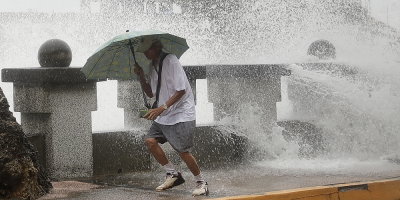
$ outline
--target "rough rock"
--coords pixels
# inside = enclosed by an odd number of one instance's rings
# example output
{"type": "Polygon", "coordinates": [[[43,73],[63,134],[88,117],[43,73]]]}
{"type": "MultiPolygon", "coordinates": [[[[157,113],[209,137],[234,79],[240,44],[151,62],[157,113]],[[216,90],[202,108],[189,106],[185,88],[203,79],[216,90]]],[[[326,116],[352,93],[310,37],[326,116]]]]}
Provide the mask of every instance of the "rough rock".
{"type": "Polygon", "coordinates": [[[299,152],[299,157],[308,158],[317,157],[315,156],[324,154],[325,150],[325,145],[323,137],[323,130],[312,123],[295,120],[290,120],[288,121],[281,121],[276,123],[280,126],[284,128],[282,134],[287,141],[296,141],[300,147],[299,152]]]}
{"type": "Polygon", "coordinates": [[[9,104],[1,88],[0,89],[0,199],[35,199],[49,192],[52,186],[48,177],[43,168],[40,166],[37,154],[32,145],[28,141],[25,134],[13,115],[9,110],[9,104]]]}

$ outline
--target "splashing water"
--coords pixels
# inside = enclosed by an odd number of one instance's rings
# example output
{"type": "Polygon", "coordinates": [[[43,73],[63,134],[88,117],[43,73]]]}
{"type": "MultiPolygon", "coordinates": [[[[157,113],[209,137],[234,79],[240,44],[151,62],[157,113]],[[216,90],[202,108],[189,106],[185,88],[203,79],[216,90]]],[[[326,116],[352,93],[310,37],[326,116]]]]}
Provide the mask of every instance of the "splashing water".
{"type": "Polygon", "coordinates": [[[399,134],[400,126],[398,122],[400,118],[400,98],[399,94],[400,82],[390,73],[399,74],[399,65],[395,62],[390,63],[386,62],[385,68],[390,71],[376,73],[373,66],[355,64],[351,65],[336,63],[333,69],[323,69],[328,63],[322,63],[316,64],[317,68],[313,69],[307,68],[307,64],[291,64],[290,68],[292,72],[291,76],[287,77],[289,98],[293,107],[291,114],[286,120],[296,120],[313,124],[321,130],[323,149],[315,154],[311,149],[310,155],[302,155],[302,148],[307,148],[301,142],[301,137],[289,140],[285,137],[283,128],[271,122],[270,129],[266,130],[262,123],[260,113],[261,108],[249,103],[240,106],[236,115],[224,118],[219,123],[225,125],[239,125],[239,129],[250,139],[251,149],[257,152],[250,155],[257,161],[255,165],[282,170],[286,170],[290,174],[294,169],[298,173],[318,172],[334,174],[357,173],[373,173],[399,170],[400,166],[396,164],[399,158],[400,138],[399,134]],[[363,171],[359,171],[362,167],[363,171]]]}
{"type": "MultiPolygon", "coordinates": [[[[308,71],[303,69],[297,65],[292,65],[293,76],[291,77],[289,85],[292,89],[289,99],[293,99],[295,110],[295,118],[301,119],[312,122],[324,130],[324,137],[329,150],[330,156],[334,157],[339,156],[354,157],[362,159],[373,158],[377,158],[384,155],[398,153],[399,143],[400,139],[398,135],[400,114],[398,112],[400,103],[399,90],[400,82],[393,79],[389,76],[383,76],[364,69],[358,66],[354,66],[356,73],[348,75],[336,75],[329,71],[308,71]]],[[[391,73],[399,70],[398,65],[394,64],[391,73]]]]}
{"type": "Polygon", "coordinates": [[[262,108],[258,106],[254,105],[250,103],[246,103],[241,105],[240,104],[235,116],[227,116],[220,120],[217,124],[224,126],[235,126],[235,128],[240,130],[249,139],[250,153],[252,159],[259,159],[263,160],[268,159],[268,160],[273,159],[283,158],[288,159],[293,158],[297,158],[299,146],[297,143],[288,141],[283,137],[282,132],[282,128],[276,125],[276,122],[271,121],[266,126],[262,116],[262,108]]]}
{"type": "MultiPolygon", "coordinates": [[[[307,48],[314,40],[327,39],[335,46],[337,52],[336,69],[312,68],[298,64],[291,65],[292,75],[288,77],[289,99],[294,107],[288,120],[298,120],[311,123],[322,129],[322,136],[325,148],[313,161],[299,158],[301,147],[296,140],[287,140],[283,134],[283,129],[274,122],[263,122],[257,112],[260,108],[250,103],[241,105],[236,116],[228,116],[217,123],[237,122],[246,133],[254,148],[261,152],[254,157],[269,160],[264,165],[282,167],[296,166],[311,170],[316,168],[310,166],[325,166],[327,162],[331,162],[330,169],[339,167],[335,164],[347,159],[349,164],[372,159],[378,160],[383,156],[399,154],[400,141],[399,130],[400,82],[397,76],[400,72],[400,38],[399,33],[375,21],[359,5],[351,2],[343,5],[343,1],[304,0],[300,1],[236,1],[232,3],[217,1],[207,9],[199,9],[195,7],[180,15],[131,13],[96,14],[84,13],[77,14],[41,13],[31,13],[1,14],[0,23],[0,67],[38,67],[37,51],[41,44],[49,39],[58,38],[68,42],[74,55],[71,66],[83,66],[86,60],[104,41],[127,30],[156,29],[163,30],[186,38],[191,48],[182,56],[181,61],[184,65],[224,64],[293,63],[318,62],[321,67],[332,61],[322,62],[306,55],[307,48]]],[[[12,102],[12,86],[1,83],[7,97],[12,102]]]]}

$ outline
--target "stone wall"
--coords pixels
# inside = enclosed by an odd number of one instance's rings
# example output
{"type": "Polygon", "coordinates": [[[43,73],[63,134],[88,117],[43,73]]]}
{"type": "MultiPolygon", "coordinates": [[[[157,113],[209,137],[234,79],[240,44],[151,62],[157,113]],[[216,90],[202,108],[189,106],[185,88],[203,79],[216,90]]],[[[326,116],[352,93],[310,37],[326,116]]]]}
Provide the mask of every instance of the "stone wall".
{"type": "MultiPolygon", "coordinates": [[[[95,133],[93,135],[93,171],[94,175],[113,174],[149,170],[157,170],[162,169],[160,165],[151,155],[143,139],[148,130],[129,130],[127,131],[95,133]]],[[[245,161],[248,145],[247,138],[234,128],[219,126],[204,126],[200,127],[196,127],[195,138],[195,145],[191,153],[196,159],[201,168],[212,168],[226,166],[233,163],[240,163],[245,161]]],[[[186,165],[180,158],[177,152],[173,150],[169,143],[166,143],[161,145],[170,161],[180,168],[186,169],[186,165]]]]}

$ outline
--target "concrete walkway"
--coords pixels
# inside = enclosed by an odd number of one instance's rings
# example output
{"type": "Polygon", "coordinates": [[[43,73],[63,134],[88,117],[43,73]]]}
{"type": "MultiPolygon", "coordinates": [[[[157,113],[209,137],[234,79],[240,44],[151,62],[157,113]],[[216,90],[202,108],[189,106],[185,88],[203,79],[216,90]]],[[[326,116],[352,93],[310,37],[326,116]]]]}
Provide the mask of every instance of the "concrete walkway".
{"type": "MultiPolygon", "coordinates": [[[[398,188],[400,185],[400,181],[396,181],[400,175],[400,166],[388,162],[387,167],[375,170],[373,166],[368,169],[356,169],[336,171],[325,170],[327,171],[309,170],[278,169],[256,164],[239,166],[234,168],[203,170],[203,173],[209,183],[210,193],[209,197],[191,197],[191,193],[195,185],[190,172],[181,171],[185,179],[186,177],[186,183],[170,190],[162,192],[157,192],[154,190],[163,180],[163,172],[159,171],[139,172],[135,173],[101,176],[85,179],[63,180],[57,182],[53,182],[54,189],[48,194],[39,199],[41,200],[48,199],[94,199],[98,200],[103,199],[160,199],[164,200],[187,199],[211,199],[215,198],[230,199],[255,199],[255,197],[265,197],[266,192],[288,190],[300,188],[306,188],[303,190],[314,190],[316,186],[327,186],[332,189],[336,184],[355,183],[365,184],[363,183],[377,182],[388,179],[393,180],[398,188]],[[255,195],[257,196],[240,196],[243,195],[255,195]]],[[[289,191],[297,193],[303,189],[289,191]]]]}

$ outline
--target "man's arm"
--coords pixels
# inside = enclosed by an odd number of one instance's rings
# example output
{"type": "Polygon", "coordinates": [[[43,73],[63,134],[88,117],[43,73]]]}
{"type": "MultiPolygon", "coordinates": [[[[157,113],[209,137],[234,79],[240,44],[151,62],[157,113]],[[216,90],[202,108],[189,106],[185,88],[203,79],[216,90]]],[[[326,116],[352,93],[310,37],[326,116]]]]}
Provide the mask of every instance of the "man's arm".
{"type": "Polygon", "coordinates": [[[180,90],[182,91],[176,91],[174,95],[167,101],[164,103],[168,106],[167,107],[173,106],[171,105],[175,104],[180,98],[181,100],[182,96],[187,92],[184,90],[180,90]]]}
{"type": "Polygon", "coordinates": [[[153,97],[152,89],[150,85],[147,83],[145,77],[144,79],[144,75],[140,75],[140,79],[143,89],[148,97],[151,98],[153,97]]]}
{"type": "MultiPolygon", "coordinates": [[[[149,120],[155,120],[164,110],[163,105],[162,105],[159,107],[154,109],[150,109],[148,113],[145,115],[143,117],[149,120]]],[[[165,103],[167,106],[168,107],[172,106],[174,104],[180,99],[182,98],[182,96],[187,92],[184,90],[180,90],[182,91],[176,91],[172,97],[167,101],[165,103]]]]}
{"type": "Polygon", "coordinates": [[[143,69],[136,63],[134,69],[134,73],[139,76],[140,80],[142,86],[144,91],[148,97],[152,98],[153,96],[152,90],[151,86],[147,83],[145,78],[144,75],[143,69]]]}

